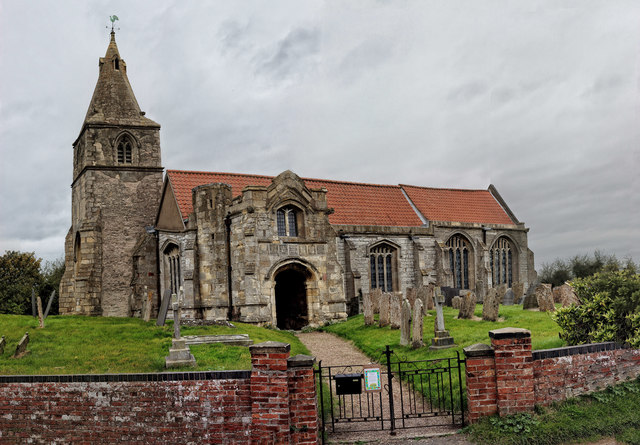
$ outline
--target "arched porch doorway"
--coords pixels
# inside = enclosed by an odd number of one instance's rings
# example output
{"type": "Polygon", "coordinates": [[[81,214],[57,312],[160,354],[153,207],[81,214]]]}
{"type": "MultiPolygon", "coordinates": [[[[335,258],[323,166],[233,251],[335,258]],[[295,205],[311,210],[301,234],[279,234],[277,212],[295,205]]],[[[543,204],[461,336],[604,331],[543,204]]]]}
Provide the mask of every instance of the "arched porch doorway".
{"type": "Polygon", "coordinates": [[[298,330],[309,324],[308,302],[307,289],[307,281],[311,276],[310,272],[302,265],[293,263],[285,266],[278,271],[275,275],[275,296],[277,327],[281,329],[289,329],[298,330]]]}

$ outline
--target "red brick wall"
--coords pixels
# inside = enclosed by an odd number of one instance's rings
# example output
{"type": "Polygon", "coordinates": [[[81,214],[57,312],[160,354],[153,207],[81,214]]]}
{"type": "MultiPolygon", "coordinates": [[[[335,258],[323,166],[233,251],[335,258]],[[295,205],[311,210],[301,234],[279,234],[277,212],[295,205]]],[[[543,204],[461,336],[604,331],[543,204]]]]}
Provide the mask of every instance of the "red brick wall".
{"type": "Polygon", "coordinates": [[[533,410],[535,404],[546,405],[600,389],[612,384],[635,378],[640,374],[640,350],[626,349],[613,343],[605,343],[544,350],[532,352],[530,332],[524,329],[505,328],[489,332],[491,346],[479,344],[465,348],[468,408],[470,422],[474,422],[482,417],[495,414],[504,415],[533,410]]]}
{"type": "Polygon", "coordinates": [[[313,358],[304,356],[289,357],[289,345],[269,342],[251,347],[253,370],[249,371],[195,372],[176,373],[68,376],[0,376],[0,443],[52,443],[56,440],[66,443],[100,444],[105,443],[205,443],[316,444],[318,436],[315,388],[313,377],[313,358]]]}

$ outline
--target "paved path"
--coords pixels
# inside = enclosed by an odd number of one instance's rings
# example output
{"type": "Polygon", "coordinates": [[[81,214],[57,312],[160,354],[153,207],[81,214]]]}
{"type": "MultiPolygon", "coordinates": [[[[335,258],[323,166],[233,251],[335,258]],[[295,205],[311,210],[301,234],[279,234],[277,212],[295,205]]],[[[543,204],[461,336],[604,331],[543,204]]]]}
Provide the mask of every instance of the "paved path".
{"type": "MultiPolygon", "coordinates": [[[[455,427],[431,426],[423,428],[399,429],[396,436],[390,436],[387,431],[379,431],[351,432],[343,431],[329,434],[329,443],[335,444],[342,443],[348,443],[395,444],[406,443],[408,438],[412,438],[411,445],[433,445],[437,444],[450,445],[467,445],[472,444],[463,436],[456,433],[455,427]]],[[[364,365],[370,363],[370,359],[349,342],[331,334],[322,332],[298,333],[297,336],[323,366],[356,365],[364,365]]],[[[395,400],[400,400],[399,394],[400,390],[399,385],[394,385],[395,400]]],[[[388,405],[383,403],[383,410],[387,416],[388,405]]],[[[351,424],[341,424],[349,428],[351,424]]],[[[408,391],[405,385],[402,391],[408,391]]],[[[378,429],[377,423],[374,428],[378,429]]]]}

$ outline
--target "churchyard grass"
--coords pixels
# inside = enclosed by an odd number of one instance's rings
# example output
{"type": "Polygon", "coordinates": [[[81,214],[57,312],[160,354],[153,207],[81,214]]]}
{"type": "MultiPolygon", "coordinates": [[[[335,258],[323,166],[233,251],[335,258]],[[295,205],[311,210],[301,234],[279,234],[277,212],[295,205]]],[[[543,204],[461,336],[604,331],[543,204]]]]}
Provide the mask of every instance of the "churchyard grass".
{"type": "MultiPolygon", "coordinates": [[[[489,331],[505,327],[528,328],[532,334],[532,349],[548,349],[562,346],[563,342],[558,336],[559,328],[552,318],[551,314],[543,312],[523,310],[521,305],[500,306],[499,316],[502,321],[490,322],[479,320],[457,320],[458,310],[448,307],[443,308],[446,329],[454,339],[456,347],[433,351],[429,349],[434,333],[435,310],[427,311],[423,329],[425,346],[415,350],[407,346],[400,346],[400,330],[392,330],[389,326],[381,328],[376,325],[365,326],[363,315],[351,317],[347,321],[329,325],[321,328],[325,331],[333,333],[351,341],[371,359],[385,361],[382,352],[387,344],[403,360],[412,361],[456,357],[456,351],[460,353],[460,358],[464,359],[463,348],[476,343],[490,344],[489,331]]],[[[453,388],[458,388],[458,379],[457,372],[452,372],[453,388]]],[[[482,306],[477,304],[475,314],[479,319],[482,315],[482,306]]],[[[465,366],[461,365],[462,374],[465,366]]]]}
{"type": "MultiPolygon", "coordinates": [[[[6,337],[7,344],[4,353],[0,357],[0,375],[74,374],[164,372],[164,359],[168,354],[174,329],[171,320],[163,327],[155,327],[155,321],[147,322],[134,318],[88,317],[82,316],[50,316],[46,320],[44,329],[38,329],[38,320],[30,316],[0,315],[0,334],[6,337]],[[19,359],[11,358],[20,339],[27,330],[30,336],[29,354],[19,359]]],[[[197,370],[217,370],[250,369],[250,357],[248,347],[209,344],[190,346],[197,361],[197,370]]],[[[182,327],[182,335],[248,334],[255,343],[271,340],[285,342],[291,344],[291,354],[309,353],[293,334],[285,331],[278,331],[235,322],[236,328],[217,326],[182,327]]]]}
{"type": "Polygon", "coordinates": [[[634,445],[640,445],[640,378],[635,381],[628,382],[608,388],[603,391],[562,402],[547,408],[536,408],[537,413],[516,415],[499,418],[495,417],[486,418],[475,424],[468,427],[464,430],[476,444],[523,445],[549,445],[569,443],[582,443],[594,441],[604,437],[615,436],[618,441],[634,445]]]}

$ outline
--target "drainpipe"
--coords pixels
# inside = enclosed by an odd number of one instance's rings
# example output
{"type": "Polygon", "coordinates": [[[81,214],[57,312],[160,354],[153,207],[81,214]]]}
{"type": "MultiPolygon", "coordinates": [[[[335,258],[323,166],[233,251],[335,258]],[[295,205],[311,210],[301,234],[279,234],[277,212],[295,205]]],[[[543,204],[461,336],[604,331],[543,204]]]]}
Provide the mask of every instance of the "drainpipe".
{"type": "Polygon", "coordinates": [[[231,253],[231,214],[228,212],[225,218],[226,238],[227,267],[227,277],[228,299],[229,299],[228,308],[227,318],[229,321],[233,320],[234,312],[232,290],[232,276],[231,253]]]}

